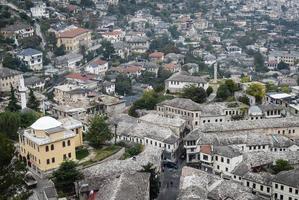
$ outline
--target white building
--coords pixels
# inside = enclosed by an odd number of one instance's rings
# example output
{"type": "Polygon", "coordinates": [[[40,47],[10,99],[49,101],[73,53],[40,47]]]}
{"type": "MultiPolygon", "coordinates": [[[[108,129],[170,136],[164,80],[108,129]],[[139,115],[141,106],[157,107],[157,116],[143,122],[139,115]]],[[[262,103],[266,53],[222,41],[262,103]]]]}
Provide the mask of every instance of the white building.
{"type": "Polygon", "coordinates": [[[282,61],[292,66],[294,65],[297,60],[299,60],[299,52],[293,51],[271,51],[268,57],[268,62],[273,62],[274,60],[277,64],[282,61]]]}
{"type": "Polygon", "coordinates": [[[201,77],[197,76],[191,76],[188,72],[182,71],[181,71],[174,74],[166,80],[165,81],[165,89],[172,93],[182,92],[184,88],[191,85],[195,85],[195,86],[204,88],[205,90],[209,87],[209,83],[201,77]]]}
{"type": "Polygon", "coordinates": [[[44,17],[45,18],[49,18],[49,13],[46,8],[46,4],[44,3],[39,5],[38,5],[31,8],[30,7],[31,15],[32,17],[36,18],[40,18],[44,17]]]}
{"type": "Polygon", "coordinates": [[[283,171],[278,174],[274,179],[272,183],[272,191],[274,198],[274,199],[287,200],[298,200],[299,198],[299,169],[293,169],[295,170],[287,171],[283,171]]]}
{"type": "Polygon", "coordinates": [[[62,56],[59,56],[55,58],[55,66],[58,68],[65,68],[74,70],[75,69],[80,65],[80,63],[83,59],[83,55],[74,53],[70,53],[62,56]]]}
{"type": "Polygon", "coordinates": [[[17,55],[19,59],[27,65],[28,65],[29,69],[33,70],[34,71],[39,71],[43,69],[43,56],[42,52],[39,51],[35,49],[29,48],[28,48],[20,51],[17,55]]]}
{"type": "Polygon", "coordinates": [[[105,75],[106,71],[107,73],[108,67],[108,62],[100,59],[97,59],[95,60],[90,63],[85,67],[85,71],[92,74],[101,75],[105,75]]]}

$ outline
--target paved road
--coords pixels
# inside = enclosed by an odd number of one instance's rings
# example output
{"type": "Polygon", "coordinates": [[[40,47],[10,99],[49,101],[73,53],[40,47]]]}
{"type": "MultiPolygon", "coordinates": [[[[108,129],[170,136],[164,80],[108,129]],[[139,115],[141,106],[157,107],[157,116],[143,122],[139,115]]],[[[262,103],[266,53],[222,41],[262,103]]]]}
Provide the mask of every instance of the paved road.
{"type": "Polygon", "coordinates": [[[176,200],[179,190],[180,178],[182,167],[185,166],[185,161],[179,160],[178,165],[178,169],[171,169],[165,168],[164,172],[162,172],[160,179],[161,183],[160,194],[159,192],[158,200],[176,200]]]}

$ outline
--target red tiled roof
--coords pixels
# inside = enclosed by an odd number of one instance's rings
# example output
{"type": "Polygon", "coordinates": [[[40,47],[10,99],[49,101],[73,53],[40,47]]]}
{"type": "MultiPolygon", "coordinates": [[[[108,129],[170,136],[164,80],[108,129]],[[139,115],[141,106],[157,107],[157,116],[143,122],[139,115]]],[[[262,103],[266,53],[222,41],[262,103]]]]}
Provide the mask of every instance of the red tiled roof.
{"type": "Polygon", "coordinates": [[[89,30],[81,28],[76,28],[68,30],[67,30],[58,34],[58,37],[63,38],[72,38],[88,32],[89,32],[89,30]]]}
{"type": "Polygon", "coordinates": [[[163,52],[154,52],[150,54],[149,53],[149,57],[154,58],[161,58],[165,55],[164,54],[163,52]]]}
{"type": "Polygon", "coordinates": [[[203,153],[211,155],[211,151],[212,151],[211,145],[202,145],[200,148],[200,152],[203,153]]]}
{"type": "Polygon", "coordinates": [[[85,75],[78,73],[71,73],[73,74],[69,74],[64,77],[66,78],[73,79],[82,80],[80,81],[85,81],[95,78],[95,75],[87,74],[88,75],[83,74],[85,75]]]}
{"type": "Polygon", "coordinates": [[[92,64],[101,65],[108,63],[107,62],[107,61],[99,59],[96,59],[96,60],[92,62],[92,64]]]}
{"type": "Polygon", "coordinates": [[[105,32],[101,34],[104,35],[108,35],[106,36],[113,35],[114,36],[122,34],[121,33],[121,31],[113,31],[111,32],[105,32]]]}

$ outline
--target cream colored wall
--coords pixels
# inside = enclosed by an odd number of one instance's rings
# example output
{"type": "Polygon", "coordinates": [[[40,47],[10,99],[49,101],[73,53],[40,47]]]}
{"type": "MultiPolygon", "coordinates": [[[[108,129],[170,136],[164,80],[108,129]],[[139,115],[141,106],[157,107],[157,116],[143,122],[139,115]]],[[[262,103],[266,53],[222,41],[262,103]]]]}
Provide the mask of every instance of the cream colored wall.
{"type": "Polygon", "coordinates": [[[79,147],[83,145],[83,135],[82,126],[81,128],[77,128],[72,130],[73,131],[77,134],[76,135],[74,139],[75,143],[75,147],[79,147]]]}
{"type": "MultiPolygon", "coordinates": [[[[44,171],[46,171],[54,169],[60,166],[60,165],[63,161],[64,157],[64,153],[67,157],[67,159],[74,160],[76,159],[75,148],[78,142],[77,136],[75,137],[64,140],[61,140],[50,143],[46,145],[42,145],[38,146],[39,145],[35,144],[35,148],[31,145],[25,141],[25,144],[20,142],[20,153],[22,156],[27,158],[28,153],[29,154],[31,158],[30,159],[31,163],[36,166],[39,170],[44,171]],[[66,146],[64,148],[63,145],[63,141],[65,141],[66,146]],[[51,145],[54,145],[54,150],[51,150],[51,145]],[[49,159],[51,163],[47,164],[47,163],[47,159],[49,159]],[[49,150],[50,151],[46,151],[46,146],[48,146],[49,150]],[[70,145],[69,147],[67,141],[69,140],[70,141],[70,145]],[[68,154],[71,153],[71,157],[69,159],[68,154]],[[52,158],[55,158],[55,162],[52,162],[52,158]]],[[[61,132],[60,137],[61,135],[61,139],[63,133],[61,132]]]]}
{"type": "Polygon", "coordinates": [[[90,46],[91,40],[91,34],[92,33],[89,32],[85,33],[73,38],[58,38],[57,43],[58,48],[59,46],[64,45],[67,52],[68,51],[78,51],[80,45],[84,45],[88,47],[90,46]]]}
{"type": "Polygon", "coordinates": [[[9,91],[10,91],[10,85],[11,85],[16,89],[18,89],[19,83],[19,82],[21,75],[17,75],[15,76],[8,77],[2,78],[0,78],[0,91],[4,92],[9,91]]]}

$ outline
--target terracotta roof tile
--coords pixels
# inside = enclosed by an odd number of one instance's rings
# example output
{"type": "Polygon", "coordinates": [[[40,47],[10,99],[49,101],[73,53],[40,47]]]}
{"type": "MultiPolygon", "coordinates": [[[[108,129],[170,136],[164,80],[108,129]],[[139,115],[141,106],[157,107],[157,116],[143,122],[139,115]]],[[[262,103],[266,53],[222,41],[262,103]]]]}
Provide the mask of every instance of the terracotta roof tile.
{"type": "Polygon", "coordinates": [[[67,30],[62,32],[58,34],[58,37],[63,38],[72,38],[88,32],[90,31],[87,29],[79,28],[75,28],[73,29],[67,30]]]}

